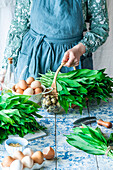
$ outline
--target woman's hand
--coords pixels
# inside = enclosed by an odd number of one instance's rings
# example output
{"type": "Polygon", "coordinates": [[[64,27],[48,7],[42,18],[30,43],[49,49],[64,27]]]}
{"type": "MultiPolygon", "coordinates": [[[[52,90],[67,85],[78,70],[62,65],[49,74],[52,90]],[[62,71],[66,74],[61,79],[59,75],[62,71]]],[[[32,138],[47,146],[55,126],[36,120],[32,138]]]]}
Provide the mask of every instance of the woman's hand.
{"type": "Polygon", "coordinates": [[[65,52],[64,56],[62,60],[63,63],[66,62],[65,66],[69,67],[78,66],[79,65],[80,57],[85,53],[85,49],[86,47],[81,43],[80,43],[77,45],[65,52]]]}

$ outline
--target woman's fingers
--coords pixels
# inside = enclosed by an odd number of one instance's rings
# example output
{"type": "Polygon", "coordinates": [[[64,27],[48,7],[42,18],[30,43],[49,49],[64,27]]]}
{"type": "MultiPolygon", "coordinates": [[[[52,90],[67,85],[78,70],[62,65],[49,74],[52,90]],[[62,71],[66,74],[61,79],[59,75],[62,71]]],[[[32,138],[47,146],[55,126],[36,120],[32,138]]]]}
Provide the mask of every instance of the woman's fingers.
{"type": "Polygon", "coordinates": [[[64,63],[68,61],[69,59],[69,51],[66,51],[64,54],[64,56],[62,60],[62,63],[64,63]]]}
{"type": "Polygon", "coordinates": [[[79,61],[78,63],[77,59],[74,54],[73,51],[69,50],[64,54],[63,62],[66,62],[65,66],[69,67],[78,66],[79,65],[79,61]]]}
{"type": "Polygon", "coordinates": [[[79,64],[79,62],[73,62],[72,66],[78,66],[79,64]]]}
{"type": "Polygon", "coordinates": [[[80,58],[83,53],[84,53],[82,48],[84,47],[80,44],[77,45],[70,49],[66,52],[65,52],[62,62],[66,62],[65,66],[69,67],[78,66],[79,64],[80,58]]]}
{"type": "Polygon", "coordinates": [[[69,59],[65,65],[65,66],[70,67],[71,67],[74,62],[75,58],[73,52],[71,50],[69,53],[69,59]]]}

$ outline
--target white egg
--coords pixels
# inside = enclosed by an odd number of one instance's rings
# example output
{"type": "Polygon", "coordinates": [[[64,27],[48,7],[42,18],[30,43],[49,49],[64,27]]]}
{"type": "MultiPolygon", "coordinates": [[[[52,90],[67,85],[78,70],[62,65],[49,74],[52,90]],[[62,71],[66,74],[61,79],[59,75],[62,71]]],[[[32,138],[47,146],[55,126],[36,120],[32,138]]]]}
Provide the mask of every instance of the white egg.
{"type": "Polygon", "coordinates": [[[26,156],[32,156],[33,152],[34,153],[32,149],[30,148],[26,148],[23,150],[23,154],[26,156]]]}
{"type": "Polygon", "coordinates": [[[33,95],[33,89],[32,88],[28,88],[22,93],[25,95],[33,95]]]}
{"type": "Polygon", "coordinates": [[[31,158],[30,156],[25,156],[21,161],[25,167],[29,168],[33,168],[32,167],[34,163],[34,162],[31,158]]]}
{"type": "Polygon", "coordinates": [[[20,160],[15,160],[15,162],[14,160],[10,166],[10,170],[16,170],[14,169],[19,170],[23,170],[23,165],[20,160]]]}

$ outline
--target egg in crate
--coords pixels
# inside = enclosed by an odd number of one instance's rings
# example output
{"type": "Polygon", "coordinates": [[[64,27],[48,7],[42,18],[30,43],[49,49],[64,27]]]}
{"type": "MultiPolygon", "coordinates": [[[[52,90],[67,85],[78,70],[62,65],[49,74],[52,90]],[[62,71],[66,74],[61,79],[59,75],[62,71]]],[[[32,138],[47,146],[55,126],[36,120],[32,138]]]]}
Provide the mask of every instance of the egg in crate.
{"type": "Polygon", "coordinates": [[[1,164],[3,167],[10,167],[11,164],[15,159],[10,156],[6,156],[3,160],[1,164]]]}

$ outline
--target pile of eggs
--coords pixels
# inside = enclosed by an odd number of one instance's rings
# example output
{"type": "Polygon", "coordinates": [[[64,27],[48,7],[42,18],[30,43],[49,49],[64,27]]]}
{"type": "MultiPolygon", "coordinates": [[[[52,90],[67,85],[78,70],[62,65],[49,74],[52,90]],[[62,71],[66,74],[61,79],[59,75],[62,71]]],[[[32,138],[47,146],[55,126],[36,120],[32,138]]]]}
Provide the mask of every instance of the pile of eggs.
{"type": "Polygon", "coordinates": [[[34,151],[30,148],[27,148],[22,152],[18,150],[15,152],[14,153],[12,157],[10,156],[6,156],[3,160],[1,164],[3,168],[9,168],[11,170],[21,170],[26,169],[24,170],[35,169],[39,169],[43,163],[44,161],[44,159],[50,160],[54,158],[55,154],[54,150],[50,147],[46,147],[45,149],[44,147],[43,153],[40,151],[32,152],[34,151]]]}
{"type": "Polygon", "coordinates": [[[26,81],[25,80],[21,80],[16,84],[14,85],[12,89],[14,89],[12,90],[18,94],[29,95],[35,95],[41,93],[42,93],[43,89],[40,81],[36,80],[32,77],[28,77],[26,81]]]}

